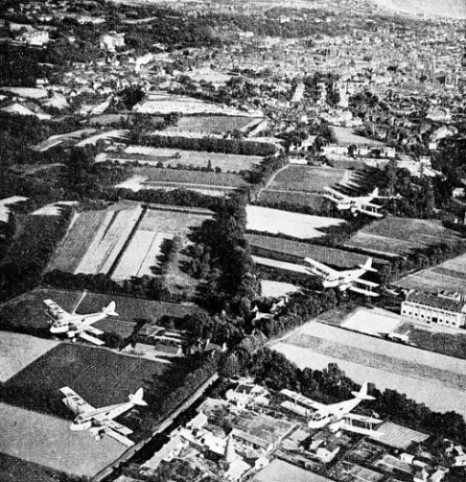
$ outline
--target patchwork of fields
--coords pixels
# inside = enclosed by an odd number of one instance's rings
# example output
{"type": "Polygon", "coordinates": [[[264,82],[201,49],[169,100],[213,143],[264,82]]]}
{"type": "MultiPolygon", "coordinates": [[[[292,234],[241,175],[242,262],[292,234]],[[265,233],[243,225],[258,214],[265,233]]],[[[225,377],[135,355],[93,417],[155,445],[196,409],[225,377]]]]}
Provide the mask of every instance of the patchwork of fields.
{"type": "Polygon", "coordinates": [[[466,294],[466,254],[449,260],[437,266],[419,271],[413,274],[406,276],[394,284],[401,288],[427,291],[428,292],[437,293],[442,290],[448,290],[455,291],[466,294]]]}
{"type": "Polygon", "coordinates": [[[160,162],[167,168],[173,168],[178,166],[200,168],[207,168],[210,160],[212,168],[219,168],[224,172],[239,172],[239,171],[256,169],[262,160],[262,157],[233,154],[214,153],[165,148],[158,148],[143,146],[128,146],[123,153],[109,153],[99,159],[100,161],[109,160],[116,161],[121,163],[132,162],[136,161],[140,163],[155,167],[160,162]]]}
{"type": "Polygon", "coordinates": [[[371,253],[380,254],[386,256],[402,256],[407,255],[415,250],[444,242],[449,243],[459,240],[458,236],[455,232],[444,227],[440,221],[434,220],[427,220],[390,217],[376,221],[365,227],[353,236],[346,245],[348,248],[355,248],[371,253]]]}
{"type": "Polygon", "coordinates": [[[247,230],[252,231],[264,232],[272,234],[281,234],[300,239],[308,239],[324,237],[326,229],[337,226],[340,226],[346,222],[342,219],[307,215],[250,205],[247,208],[247,230]]]}
{"type": "Polygon", "coordinates": [[[138,204],[117,210],[87,211],[78,214],[64,239],[59,246],[48,267],[49,271],[56,269],[69,272],[94,274],[103,273],[111,276],[117,281],[154,274],[163,243],[177,235],[187,242],[186,235],[192,227],[199,225],[210,216],[209,211],[182,209],[166,206],[162,209],[144,209],[138,204]]]}

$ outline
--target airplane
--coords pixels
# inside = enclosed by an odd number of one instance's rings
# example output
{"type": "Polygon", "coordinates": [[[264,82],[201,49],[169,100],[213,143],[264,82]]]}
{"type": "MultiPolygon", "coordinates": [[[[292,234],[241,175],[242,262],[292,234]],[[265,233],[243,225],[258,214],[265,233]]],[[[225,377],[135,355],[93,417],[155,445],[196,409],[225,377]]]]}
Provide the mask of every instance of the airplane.
{"type": "Polygon", "coordinates": [[[307,427],[317,429],[322,428],[331,423],[337,422],[348,415],[350,412],[364,400],[374,400],[376,399],[368,394],[368,384],[366,381],[361,387],[360,392],[351,392],[354,398],[349,400],[333,404],[327,405],[312,401],[313,408],[317,411],[312,414],[307,427]]]}
{"type": "Polygon", "coordinates": [[[372,297],[381,296],[373,290],[379,286],[378,284],[370,281],[359,279],[367,272],[378,272],[372,266],[372,258],[369,257],[364,264],[357,269],[340,271],[335,270],[325,265],[310,258],[305,258],[304,262],[308,264],[307,269],[311,274],[322,279],[322,284],[324,288],[337,288],[342,291],[350,290],[357,293],[372,297]]]}
{"type": "Polygon", "coordinates": [[[112,420],[136,406],[147,406],[147,404],[143,399],[143,387],[139,388],[136,392],[128,397],[130,401],[99,408],[95,408],[89,404],[81,397],[69,387],[63,387],[59,390],[66,397],[61,400],[67,407],[77,415],[70,427],[70,431],[80,431],[89,430],[90,435],[99,440],[106,434],[121,443],[129,447],[135,444],[127,436],[134,432],[132,430],[112,420]]]}
{"type": "Polygon", "coordinates": [[[103,308],[101,312],[82,315],[76,314],[76,309],[83,297],[81,297],[72,312],[69,313],[56,304],[53,300],[49,299],[44,300],[45,311],[50,320],[50,333],[55,334],[62,334],[66,333],[68,337],[74,340],[77,336],[97,345],[104,345],[103,341],[91,335],[100,335],[104,332],[96,328],[91,325],[109,316],[118,316],[114,300],[106,307],[103,308]]]}
{"type": "Polygon", "coordinates": [[[382,218],[383,216],[379,211],[382,207],[371,202],[376,198],[380,198],[379,193],[379,189],[375,188],[372,193],[366,196],[360,196],[354,197],[348,196],[338,191],[327,186],[323,189],[328,193],[323,195],[327,199],[335,203],[338,210],[349,210],[354,214],[358,212],[377,218],[382,218]]]}

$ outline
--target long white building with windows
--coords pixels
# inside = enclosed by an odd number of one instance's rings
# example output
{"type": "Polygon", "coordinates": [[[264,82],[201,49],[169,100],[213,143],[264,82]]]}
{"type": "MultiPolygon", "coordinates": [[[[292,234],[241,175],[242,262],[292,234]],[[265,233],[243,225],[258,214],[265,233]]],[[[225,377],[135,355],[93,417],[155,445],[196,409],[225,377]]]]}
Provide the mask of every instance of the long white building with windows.
{"type": "Polygon", "coordinates": [[[463,296],[456,293],[444,293],[437,295],[413,291],[407,295],[405,300],[402,302],[401,315],[419,322],[433,325],[436,324],[452,328],[459,328],[465,326],[466,314],[466,304],[463,296]]]}

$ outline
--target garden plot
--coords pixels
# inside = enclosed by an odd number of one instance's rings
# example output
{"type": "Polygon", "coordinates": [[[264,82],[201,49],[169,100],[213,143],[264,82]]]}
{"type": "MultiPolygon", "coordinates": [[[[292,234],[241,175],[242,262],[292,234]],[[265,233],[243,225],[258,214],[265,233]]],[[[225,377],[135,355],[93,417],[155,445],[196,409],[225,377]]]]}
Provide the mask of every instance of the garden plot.
{"type": "Polygon", "coordinates": [[[250,231],[266,232],[272,234],[281,234],[300,239],[309,239],[323,237],[326,229],[337,226],[340,226],[346,223],[343,219],[307,215],[250,205],[247,208],[247,229],[250,231]]]}
{"type": "Polygon", "coordinates": [[[102,224],[75,272],[92,274],[103,273],[108,273],[111,269],[142,213],[142,208],[112,212],[108,212],[106,219],[107,222],[102,224]]]}
{"type": "Polygon", "coordinates": [[[214,153],[198,151],[164,148],[157,148],[145,146],[133,145],[127,147],[123,153],[107,153],[100,161],[108,160],[115,161],[122,163],[135,162],[155,167],[161,162],[165,168],[173,168],[178,166],[200,168],[207,168],[210,162],[212,168],[219,168],[224,172],[236,172],[247,170],[256,169],[261,162],[263,158],[259,156],[251,156],[235,154],[214,153]]]}
{"type": "Polygon", "coordinates": [[[353,172],[345,169],[324,168],[307,166],[290,165],[276,175],[271,183],[267,187],[271,189],[309,192],[324,193],[324,187],[349,181],[352,177],[353,172]]]}
{"type": "Polygon", "coordinates": [[[161,248],[165,240],[171,240],[175,236],[180,236],[186,245],[187,241],[186,236],[192,227],[201,225],[210,215],[208,211],[204,214],[188,210],[173,209],[167,207],[160,209],[148,209],[140,221],[136,230],[120,259],[112,275],[113,280],[120,281],[136,276],[153,275],[153,270],[158,264],[157,258],[161,253],[161,248]]]}

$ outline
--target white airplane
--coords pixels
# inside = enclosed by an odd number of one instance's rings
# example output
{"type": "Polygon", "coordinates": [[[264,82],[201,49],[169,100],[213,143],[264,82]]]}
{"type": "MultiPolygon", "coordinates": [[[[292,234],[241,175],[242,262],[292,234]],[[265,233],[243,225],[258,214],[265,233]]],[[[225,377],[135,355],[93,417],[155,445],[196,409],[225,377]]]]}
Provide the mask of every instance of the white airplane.
{"type": "Polygon", "coordinates": [[[70,430],[77,431],[89,430],[90,435],[99,440],[106,434],[123,444],[129,447],[135,444],[127,436],[134,432],[132,430],[112,420],[136,406],[147,406],[147,404],[143,399],[143,388],[139,388],[136,392],[128,397],[130,401],[122,403],[95,409],[69,387],[64,387],[59,390],[66,396],[62,400],[65,405],[77,415],[70,427],[70,430]]]}
{"type": "Polygon", "coordinates": [[[350,210],[352,214],[359,212],[377,218],[382,218],[383,216],[379,211],[382,207],[371,202],[373,200],[380,197],[378,188],[375,188],[373,192],[366,196],[351,197],[346,195],[327,186],[324,188],[327,193],[324,197],[335,203],[338,210],[350,210]]]}
{"type": "Polygon", "coordinates": [[[360,268],[352,270],[337,271],[321,263],[309,258],[303,260],[308,264],[307,269],[313,275],[322,279],[322,284],[324,288],[337,288],[341,291],[345,291],[348,289],[354,292],[368,296],[377,297],[380,295],[372,291],[380,285],[366,280],[359,279],[367,272],[378,272],[372,266],[372,258],[369,257],[363,265],[360,265],[360,268]]]}
{"type": "Polygon", "coordinates": [[[96,328],[91,325],[109,316],[118,316],[115,310],[117,305],[112,301],[108,306],[103,308],[101,312],[82,315],[76,314],[75,311],[81,300],[79,300],[72,312],[68,313],[49,298],[44,301],[46,315],[50,318],[50,332],[53,334],[62,334],[66,333],[69,338],[74,339],[78,336],[96,345],[104,345],[103,341],[91,335],[100,335],[104,332],[96,328]]]}
{"type": "Polygon", "coordinates": [[[282,403],[282,406],[304,417],[309,417],[308,427],[314,429],[319,429],[328,425],[331,430],[338,429],[342,429],[362,434],[377,434],[374,428],[382,422],[379,418],[369,417],[350,413],[362,400],[373,400],[375,399],[367,394],[368,385],[366,381],[362,386],[359,392],[352,392],[355,398],[346,401],[328,405],[319,403],[300,394],[284,388],[280,393],[290,400],[282,403]]]}

